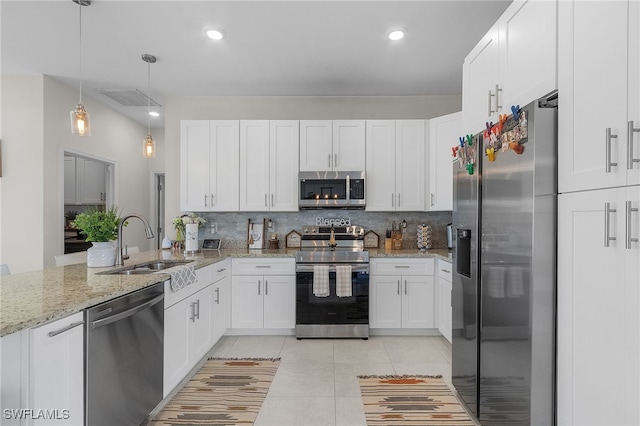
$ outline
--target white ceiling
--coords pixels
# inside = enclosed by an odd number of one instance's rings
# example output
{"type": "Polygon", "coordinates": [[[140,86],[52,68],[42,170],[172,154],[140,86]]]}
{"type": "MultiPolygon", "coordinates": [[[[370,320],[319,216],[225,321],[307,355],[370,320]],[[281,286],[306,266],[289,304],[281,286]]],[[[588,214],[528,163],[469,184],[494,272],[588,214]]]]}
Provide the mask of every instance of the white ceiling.
{"type": "MultiPolygon", "coordinates": [[[[96,91],[100,89],[137,89],[147,94],[147,64],[140,59],[143,53],[155,54],[157,62],[151,65],[151,98],[162,105],[166,96],[296,96],[439,95],[460,94],[462,89],[462,64],[465,56],[508,6],[511,1],[343,1],[241,1],[143,1],[93,0],[91,6],[82,8],[83,44],[82,64],[83,96],[90,96],[143,123],[147,123],[146,107],[124,107],[96,91]],[[227,34],[224,40],[216,42],[205,37],[203,30],[208,27],[220,28],[227,34]],[[387,40],[387,33],[394,28],[404,28],[407,37],[397,43],[387,40]]],[[[71,0],[19,1],[2,0],[0,4],[1,26],[1,70],[3,74],[46,74],[76,89],[79,83],[79,6],[71,0]]],[[[163,127],[163,116],[152,120],[152,127],[163,127]]]]}

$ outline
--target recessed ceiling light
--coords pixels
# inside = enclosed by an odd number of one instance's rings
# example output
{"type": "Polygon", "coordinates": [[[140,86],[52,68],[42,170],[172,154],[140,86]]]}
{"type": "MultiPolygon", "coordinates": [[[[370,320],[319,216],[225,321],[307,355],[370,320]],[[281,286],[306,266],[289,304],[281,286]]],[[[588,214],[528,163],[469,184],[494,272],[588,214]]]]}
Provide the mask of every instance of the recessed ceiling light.
{"type": "Polygon", "coordinates": [[[405,35],[404,31],[400,30],[393,30],[395,31],[391,31],[388,36],[390,40],[395,41],[400,40],[405,37],[403,36],[405,35]]]}
{"type": "Polygon", "coordinates": [[[151,111],[150,110],[149,115],[155,117],[159,117],[160,115],[161,114],[155,111],[151,111]]]}
{"type": "Polygon", "coordinates": [[[222,40],[224,37],[223,31],[212,29],[206,31],[207,36],[212,39],[218,41],[218,40],[222,40]]]}

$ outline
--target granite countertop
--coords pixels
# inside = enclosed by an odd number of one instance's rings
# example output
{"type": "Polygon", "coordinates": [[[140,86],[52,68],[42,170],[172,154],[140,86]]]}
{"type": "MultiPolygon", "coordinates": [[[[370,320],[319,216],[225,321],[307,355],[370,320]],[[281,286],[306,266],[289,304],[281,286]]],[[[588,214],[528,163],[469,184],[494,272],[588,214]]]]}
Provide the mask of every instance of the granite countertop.
{"type": "MultiPolygon", "coordinates": [[[[0,337],[81,311],[87,308],[166,280],[170,278],[168,273],[157,273],[141,275],[99,275],[102,272],[117,268],[113,267],[99,268],[88,268],[85,263],[48,268],[37,271],[5,276],[0,279],[0,337]]],[[[299,249],[258,250],[238,249],[208,250],[187,256],[171,250],[159,250],[133,254],[125,263],[125,267],[156,260],[193,260],[197,269],[228,258],[267,257],[294,257],[299,249]]],[[[448,249],[438,249],[421,252],[416,249],[393,250],[369,249],[371,258],[399,257],[435,257],[450,261],[451,255],[448,249]]]]}

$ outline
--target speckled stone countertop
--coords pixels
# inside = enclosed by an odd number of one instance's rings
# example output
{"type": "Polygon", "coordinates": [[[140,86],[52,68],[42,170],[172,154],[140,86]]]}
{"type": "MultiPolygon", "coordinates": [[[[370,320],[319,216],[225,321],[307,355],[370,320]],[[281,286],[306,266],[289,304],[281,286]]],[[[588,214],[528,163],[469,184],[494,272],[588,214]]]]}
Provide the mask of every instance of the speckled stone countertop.
{"type": "MultiPolygon", "coordinates": [[[[49,268],[37,271],[0,277],[0,337],[56,319],[57,319],[165,280],[171,277],[166,273],[157,273],[142,275],[100,275],[101,272],[119,268],[88,268],[85,263],[49,268]]],[[[157,260],[193,260],[197,269],[228,258],[265,257],[294,257],[298,249],[263,250],[230,249],[204,251],[187,256],[171,250],[159,250],[135,254],[125,261],[125,267],[157,260]]],[[[397,257],[435,257],[451,261],[451,256],[448,250],[429,250],[423,253],[418,250],[396,250],[370,249],[370,258],[397,257]]]]}

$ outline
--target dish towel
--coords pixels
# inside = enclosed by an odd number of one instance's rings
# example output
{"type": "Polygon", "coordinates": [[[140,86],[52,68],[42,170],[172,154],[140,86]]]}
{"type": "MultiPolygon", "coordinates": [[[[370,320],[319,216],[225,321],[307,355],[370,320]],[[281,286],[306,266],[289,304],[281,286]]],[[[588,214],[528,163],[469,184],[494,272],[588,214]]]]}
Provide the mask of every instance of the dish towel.
{"type": "Polygon", "coordinates": [[[314,273],[313,278],[313,294],[317,297],[329,297],[329,265],[314,265],[313,268],[314,273]]]}
{"type": "Polygon", "coordinates": [[[352,282],[351,278],[352,272],[352,267],[349,265],[336,265],[336,295],[339,297],[352,297],[352,282]]]}
{"type": "Polygon", "coordinates": [[[182,265],[173,267],[163,271],[158,271],[161,273],[167,273],[171,275],[170,286],[173,292],[178,291],[188,285],[195,283],[197,279],[194,265],[190,264],[185,264],[187,265],[182,265]]]}

